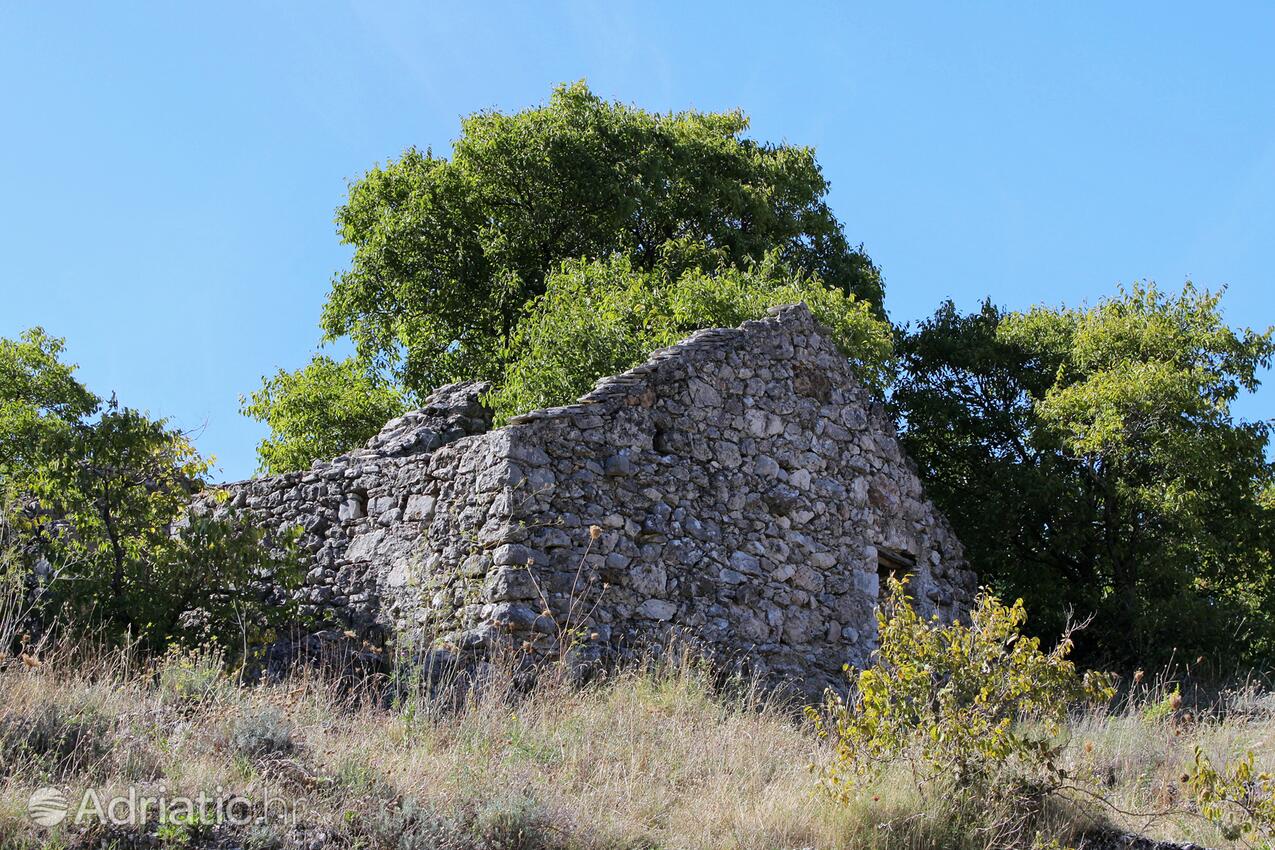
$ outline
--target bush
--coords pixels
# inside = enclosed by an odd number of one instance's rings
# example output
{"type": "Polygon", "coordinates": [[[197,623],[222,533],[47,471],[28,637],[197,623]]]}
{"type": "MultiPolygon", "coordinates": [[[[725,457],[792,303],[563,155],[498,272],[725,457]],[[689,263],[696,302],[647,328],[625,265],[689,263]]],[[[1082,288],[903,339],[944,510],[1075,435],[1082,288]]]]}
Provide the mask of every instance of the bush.
{"type": "Polygon", "coordinates": [[[1221,829],[1225,837],[1232,841],[1242,839],[1257,847],[1275,847],[1275,774],[1255,768],[1255,755],[1250,750],[1241,757],[1218,768],[1197,744],[1194,763],[1183,777],[1202,816],[1221,829]]]}
{"type": "Polygon", "coordinates": [[[452,811],[438,809],[411,798],[405,798],[389,805],[382,801],[361,812],[350,811],[342,829],[345,842],[353,846],[389,850],[487,850],[494,847],[503,850],[557,850],[578,845],[562,835],[562,830],[532,797],[513,794],[462,806],[452,811]]]}
{"type": "Polygon", "coordinates": [[[187,516],[176,533],[156,536],[137,547],[123,563],[122,570],[92,559],[71,561],[59,570],[60,582],[45,589],[44,603],[49,620],[56,615],[64,628],[85,632],[99,630],[108,640],[118,643],[135,642],[141,650],[162,655],[171,648],[215,648],[230,662],[245,663],[244,653],[272,640],[278,631],[299,620],[299,610],[291,592],[304,580],[304,570],[290,535],[281,541],[271,539],[241,516],[233,514],[226,516],[187,516]]]}
{"type": "Polygon", "coordinates": [[[300,615],[294,593],[304,582],[305,568],[295,545],[300,529],[295,528],[280,539],[271,537],[242,516],[232,512],[224,516],[192,516],[167,548],[148,587],[162,597],[149,611],[142,634],[156,650],[174,644],[184,647],[216,646],[231,661],[244,661],[240,654],[273,640],[278,631],[298,622],[300,615]]]}
{"type": "Polygon", "coordinates": [[[1203,655],[1218,668],[1275,670],[1275,467],[1270,450],[1271,422],[1243,420],[1238,411],[1275,357],[1275,329],[1256,331],[1228,326],[1219,293],[1202,292],[1188,283],[1178,292],[1138,283],[1088,306],[1005,311],[986,301],[978,311],[962,315],[950,301],[899,341],[901,371],[891,393],[905,448],[927,482],[927,493],[951,523],[980,574],[1012,598],[1023,596],[1038,635],[1054,636],[1070,609],[1094,618],[1079,650],[1082,660],[1133,668],[1203,655]]]}
{"type": "Polygon", "coordinates": [[[289,755],[295,751],[294,726],[282,712],[273,708],[264,708],[237,717],[232,724],[228,741],[229,749],[237,755],[252,759],[289,755]]]}
{"type": "Polygon", "coordinates": [[[880,644],[871,666],[858,673],[850,702],[830,693],[823,713],[808,708],[820,736],[834,743],[833,759],[823,769],[821,786],[835,798],[848,802],[856,785],[874,778],[887,764],[906,762],[923,792],[955,794],[989,807],[1017,796],[1020,806],[1039,804],[1066,780],[1058,737],[1069,708],[1080,701],[1108,700],[1115,692],[1107,677],[1090,673],[1081,676],[1068,658],[1073,643],[1067,633],[1051,651],[1042,650],[1038,639],[1021,634],[1026,616],[1021,600],[1008,607],[991,594],[980,595],[967,624],[943,625],[916,612],[902,582],[891,580],[888,599],[878,614],[880,644]]]}
{"type": "Polygon", "coordinates": [[[281,370],[271,378],[264,379],[261,388],[240,399],[242,413],[269,426],[272,434],[257,445],[261,471],[271,473],[306,469],[315,458],[331,458],[363,443],[376,434],[387,421],[401,414],[409,402],[404,394],[357,360],[336,361],[318,354],[302,369],[291,373],[281,370]]]}
{"type": "Polygon", "coordinates": [[[60,362],[63,344],[35,328],[16,341],[0,339],[0,510],[0,652],[12,650],[28,621],[54,622],[75,630],[96,630],[117,643],[138,643],[142,649],[162,653],[171,643],[191,647],[212,640],[230,652],[269,638],[294,613],[285,603],[286,591],[299,585],[304,574],[285,541],[269,541],[240,516],[186,516],[191,499],[212,463],[197,452],[188,435],[140,411],[97,398],[74,378],[75,366],[60,362]],[[264,593],[266,584],[276,589],[275,596],[264,593]]]}
{"type": "Polygon", "coordinates": [[[223,671],[224,663],[224,653],[216,648],[204,646],[191,649],[173,646],[160,662],[158,673],[158,685],[161,702],[178,705],[198,705],[216,697],[228,683],[223,671]]]}

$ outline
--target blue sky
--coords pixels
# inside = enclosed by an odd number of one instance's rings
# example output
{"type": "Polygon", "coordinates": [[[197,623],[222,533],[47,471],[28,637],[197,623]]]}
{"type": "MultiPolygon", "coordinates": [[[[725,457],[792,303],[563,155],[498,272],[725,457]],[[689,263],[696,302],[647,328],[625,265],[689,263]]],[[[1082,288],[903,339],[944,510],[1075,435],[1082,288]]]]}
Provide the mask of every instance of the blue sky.
{"type": "MultiPolygon", "coordinates": [[[[1134,279],[1230,287],[1224,304],[1233,325],[1275,324],[1275,5],[1263,3],[871,4],[456,3],[80,4],[13,2],[0,6],[0,180],[7,202],[0,206],[0,337],[36,324],[64,337],[89,387],[193,429],[227,480],[250,474],[262,428],[238,415],[238,395],[257,387],[263,374],[304,364],[318,340],[317,318],[332,274],[348,260],[331,223],[348,181],[411,145],[447,150],[461,115],[487,106],[511,110],[541,102],[557,82],[585,78],[599,94],[657,110],[745,108],[756,138],[814,145],[832,185],[830,201],[852,241],[862,241],[887,276],[887,309],[899,321],[924,317],[946,296],[969,308],[986,295],[1007,306],[1095,300],[1134,279]]],[[[1275,385],[1240,405],[1249,418],[1275,416],[1275,385]]]]}

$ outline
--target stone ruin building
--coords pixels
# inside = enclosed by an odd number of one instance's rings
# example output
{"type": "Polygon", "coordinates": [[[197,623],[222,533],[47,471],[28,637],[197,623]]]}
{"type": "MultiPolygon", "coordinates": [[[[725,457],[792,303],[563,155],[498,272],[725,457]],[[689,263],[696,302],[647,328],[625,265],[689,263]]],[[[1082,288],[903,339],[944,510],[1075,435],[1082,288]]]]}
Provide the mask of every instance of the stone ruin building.
{"type": "Polygon", "coordinates": [[[575,404],[528,413],[495,430],[481,400],[486,384],[456,384],[435,391],[423,408],[391,421],[366,447],[297,472],[223,485],[230,498],[202,504],[243,511],[270,529],[296,528],[309,569],[303,593],[309,611],[362,638],[411,637],[458,656],[480,657],[502,643],[533,658],[554,656],[568,633],[579,660],[612,659],[658,647],[675,631],[773,681],[787,681],[809,694],[843,680],[842,665],[863,665],[875,644],[874,612],[885,575],[904,571],[920,608],[949,619],[969,606],[976,581],[947,522],[927,499],[912,463],[902,454],[891,419],[854,378],[848,362],[802,304],[732,329],[703,330],[621,375],[604,379],[575,404]]]}

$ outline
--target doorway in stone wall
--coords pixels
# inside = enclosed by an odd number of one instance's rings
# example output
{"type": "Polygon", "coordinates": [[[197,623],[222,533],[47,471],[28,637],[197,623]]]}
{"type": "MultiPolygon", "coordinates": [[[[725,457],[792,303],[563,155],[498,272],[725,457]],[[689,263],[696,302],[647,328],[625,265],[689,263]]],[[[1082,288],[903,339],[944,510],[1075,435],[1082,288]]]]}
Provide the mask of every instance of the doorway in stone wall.
{"type": "Polygon", "coordinates": [[[888,581],[891,577],[902,580],[914,574],[916,566],[916,558],[909,553],[884,547],[877,547],[878,597],[884,596],[888,587],[888,581]]]}

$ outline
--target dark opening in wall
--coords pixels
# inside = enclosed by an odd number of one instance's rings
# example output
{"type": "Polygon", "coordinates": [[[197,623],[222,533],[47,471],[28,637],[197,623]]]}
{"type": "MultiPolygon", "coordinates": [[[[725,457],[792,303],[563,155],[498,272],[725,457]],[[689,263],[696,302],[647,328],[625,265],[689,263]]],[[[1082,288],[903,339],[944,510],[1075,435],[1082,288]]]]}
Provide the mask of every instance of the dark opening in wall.
{"type": "Polygon", "coordinates": [[[915,572],[916,562],[915,557],[907,553],[882,547],[877,547],[878,561],[879,595],[883,595],[888,587],[888,579],[894,577],[901,580],[915,572]]]}

